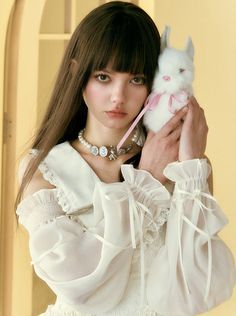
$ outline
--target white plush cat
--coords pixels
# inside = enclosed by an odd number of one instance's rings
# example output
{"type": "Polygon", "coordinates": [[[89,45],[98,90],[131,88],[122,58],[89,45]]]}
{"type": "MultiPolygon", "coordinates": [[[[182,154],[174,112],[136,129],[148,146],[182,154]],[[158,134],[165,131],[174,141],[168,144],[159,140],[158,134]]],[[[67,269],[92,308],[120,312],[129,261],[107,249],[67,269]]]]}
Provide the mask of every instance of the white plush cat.
{"type": "Polygon", "coordinates": [[[158,60],[158,68],[155,76],[151,94],[149,96],[146,102],[148,109],[144,115],[143,122],[147,129],[156,132],[169,120],[173,117],[176,111],[177,111],[187,104],[189,97],[193,94],[192,83],[194,76],[194,64],[193,66],[194,48],[191,38],[188,39],[185,50],[178,50],[169,46],[169,40],[170,28],[166,27],[161,38],[161,53],[158,60]]]}
{"type": "Polygon", "coordinates": [[[191,38],[188,39],[185,50],[178,50],[169,46],[169,41],[170,27],[166,27],[161,37],[161,52],[158,59],[158,68],[155,75],[151,93],[148,97],[146,101],[143,109],[136,118],[117,146],[117,150],[119,150],[124,142],[141,119],[143,116],[143,122],[146,128],[155,132],[159,131],[163,125],[173,117],[176,112],[188,103],[189,97],[193,94],[192,83],[194,76],[194,64],[193,66],[194,48],[191,38]]]}

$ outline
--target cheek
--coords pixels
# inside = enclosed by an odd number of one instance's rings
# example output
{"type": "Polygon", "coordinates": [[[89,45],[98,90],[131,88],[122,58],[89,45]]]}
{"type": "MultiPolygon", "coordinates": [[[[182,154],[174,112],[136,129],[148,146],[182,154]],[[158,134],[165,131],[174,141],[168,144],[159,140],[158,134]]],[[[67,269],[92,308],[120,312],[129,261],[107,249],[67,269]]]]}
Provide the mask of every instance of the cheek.
{"type": "Polygon", "coordinates": [[[91,103],[94,103],[94,101],[97,101],[103,97],[104,93],[102,93],[102,88],[95,84],[89,84],[89,82],[84,90],[83,95],[84,100],[87,105],[91,103]]]}
{"type": "Polygon", "coordinates": [[[133,102],[132,103],[133,115],[135,116],[139,115],[138,114],[142,109],[146,99],[148,95],[148,91],[147,89],[143,89],[145,90],[133,92],[132,97],[133,102]]]}
{"type": "Polygon", "coordinates": [[[140,105],[141,106],[143,105],[148,95],[148,91],[146,87],[143,87],[143,89],[139,89],[139,90],[132,94],[136,104],[140,105]]]}

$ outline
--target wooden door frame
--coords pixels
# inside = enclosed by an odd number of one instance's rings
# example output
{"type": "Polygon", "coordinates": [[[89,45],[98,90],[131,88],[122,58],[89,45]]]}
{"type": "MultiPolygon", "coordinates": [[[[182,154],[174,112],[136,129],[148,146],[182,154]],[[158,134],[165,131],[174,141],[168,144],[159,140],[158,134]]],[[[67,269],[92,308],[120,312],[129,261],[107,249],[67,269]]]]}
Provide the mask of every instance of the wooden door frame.
{"type": "Polygon", "coordinates": [[[14,211],[14,202],[17,190],[17,176],[18,162],[20,155],[26,147],[26,140],[33,134],[37,119],[38,66],[38,61],[39,43],[38,36],[40,28],[41,18],[46,0],[35,1],[20,0],[16,1],[8,1],[8,7],[0,13],[4,15],[5,27],[4,32],[1,36],[2,47],[4,47],[3,67],[1,69],[1,88],[3,96],[1,100],[1,122],[3,122],[3,127],[1,141],[1,224],[0,230],[1,246],[1,275],[0,290],[2,302],[1,301],[1,315],[18,315],[31,316],[32,312],[32,284],[33,272],[29,262],[27,235],[22,229],[17,228],[14,211]],[[19,294],[24,290],[24,298],[25,302],[20,301],[19,294]]]}
{"type": "Polygon", "coordinates": [[[1,152],[0,159],[0,183],[1,187],[0,194],[0,201],[1,205],[0,210],[0,315],[6,315],[6,310],[5,306],[9,304],[9,295],[11,291],[11,287],[7,283],[6,273],[7,273],[6,265],[11,252],[9,248],[9,241],[7,240],[6,231],[7,230],[6,223],[6,218],[4,210],[3,196],[3,189],[4,181],[3,177],[4,155],[4,147],[5,139],[7,131],[6,129],[8,124],[6,124],[7,118],[5,112],[5,97],[6,99],[5,90],[5,84],[6,64],[6,53],[7,39],[10,25],[9,21],[11,20],[12,12],[14,8],[14,0],[1,0],[0,3],[1,10],[0,13],[0,119],[1,123],[0,136],[0,148],[1,152]]]}

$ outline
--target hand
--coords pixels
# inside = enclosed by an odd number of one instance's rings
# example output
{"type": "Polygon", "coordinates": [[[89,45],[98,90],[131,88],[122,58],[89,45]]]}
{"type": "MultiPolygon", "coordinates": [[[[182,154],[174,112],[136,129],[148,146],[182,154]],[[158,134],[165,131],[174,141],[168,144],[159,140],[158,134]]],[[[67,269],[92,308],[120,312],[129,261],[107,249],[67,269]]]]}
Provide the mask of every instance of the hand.
{"type": "Polygon", "coordinates": [[[206,146],[208,129],[203,109],[199,105],[194,97],[191,97],[188,106],[188,111],[183,123],[181,135],[180,139],[179,152],[179,161],[182,161],[190,159],[203,158],[206,146]]]}
{"type": "Polygon", "coordinates": [[[184,108],[177,112],[175,116],[169,121],[164,125],[160,131],[156,133],[149,131],[146,141],[143,148],[139,165],[139,169],[147,170],[158,180],[163,184],[167,179],[163,176],[163,171],[167,165],[167,164],[178,160],[179,154],[179,142],[184,119],[188,110],[188,107],[184,107],[184,108]]]}

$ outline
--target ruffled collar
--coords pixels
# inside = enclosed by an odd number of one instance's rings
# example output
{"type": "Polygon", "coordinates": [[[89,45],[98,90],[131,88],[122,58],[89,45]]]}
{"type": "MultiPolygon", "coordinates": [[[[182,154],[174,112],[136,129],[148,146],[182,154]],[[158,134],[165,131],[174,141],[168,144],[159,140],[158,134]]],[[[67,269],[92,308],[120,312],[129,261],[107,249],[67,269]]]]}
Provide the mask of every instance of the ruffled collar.
{"type": "Polygon", "coordinates": [[[58,202],[65,213],[70,214],[87,211],[91,208],[94,189],[97,182],[101,182],[99,178],[93,170],[77,151],[72,147],[68,141],[66,141],[53,147],[43,161],[39,164],[39,170],[43,173],[44,179],[48,181],[58,189],[58,195],[57,193],[58,202]]]}

